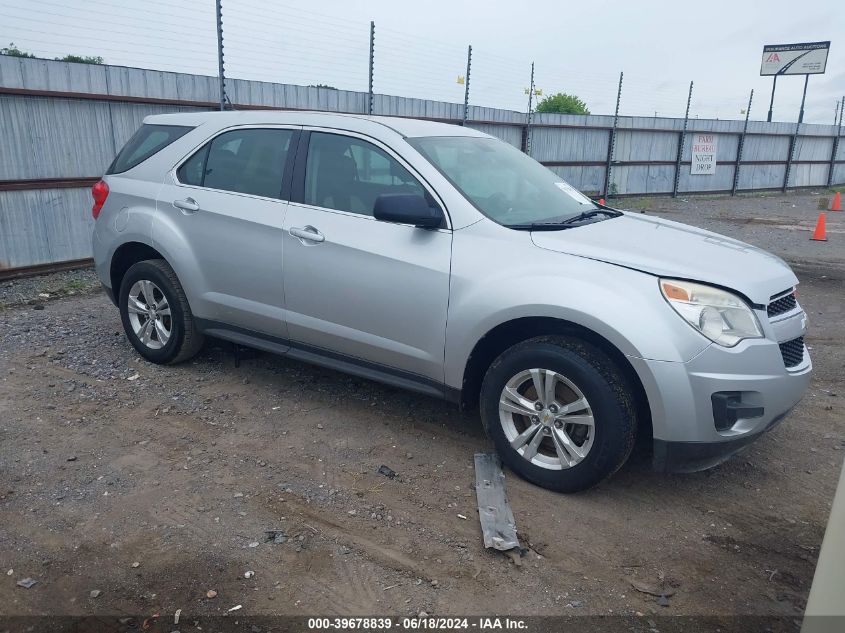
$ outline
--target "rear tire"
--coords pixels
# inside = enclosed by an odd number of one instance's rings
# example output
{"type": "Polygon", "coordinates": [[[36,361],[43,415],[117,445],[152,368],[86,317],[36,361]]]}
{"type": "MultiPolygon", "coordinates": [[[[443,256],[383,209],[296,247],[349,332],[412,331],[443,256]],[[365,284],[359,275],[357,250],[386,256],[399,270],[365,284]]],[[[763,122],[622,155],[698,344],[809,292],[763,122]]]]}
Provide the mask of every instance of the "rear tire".
{"type": "Polygon", "coordinates": [[[637,426],[635,402],[632,389],[615,363],[600,349],[578,338],[563,336],[548,336],[531,339],[509,348],[492,363],[483,380],[480,397],[480,410],[483,423],[505,464],[524,479],[548,489],[566,493],[581,491],[596,485],[613,475],[627,460],[634,445],[637,426]]]}
{"type": "Polygon", "coordinates": [[[173,269],[162,259],[141,261],[131,266],[125,274],[121,283],[118,303],[124,330],[130,342],[145,359],[158,364],[174,364],[190,359],[198,353],[204,343],[204,337],[197,329],[185,294],[173,269]]]}

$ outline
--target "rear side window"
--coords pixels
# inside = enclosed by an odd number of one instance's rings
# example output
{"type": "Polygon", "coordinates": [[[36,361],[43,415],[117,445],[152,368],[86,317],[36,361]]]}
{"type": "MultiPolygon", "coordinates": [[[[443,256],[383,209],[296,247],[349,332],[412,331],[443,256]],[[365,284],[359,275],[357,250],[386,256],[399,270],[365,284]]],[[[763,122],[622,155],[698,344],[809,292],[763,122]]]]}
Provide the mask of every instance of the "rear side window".
{"type": "Polygon", "coordinates": [[[124,172],[143,162],[193,129],[189,126],[143,124],[131,138],[113,161],[106,173],[115,174],[124,172]]]}
{"type": "Polygon", "coordinates": [[[245,129],[226,132],[214,138],[183,163],[177,171],[179,181],[185,184],[266,197],[281,198],[284,169],[294,134],[293,130],[271,129],[245,129]]]}

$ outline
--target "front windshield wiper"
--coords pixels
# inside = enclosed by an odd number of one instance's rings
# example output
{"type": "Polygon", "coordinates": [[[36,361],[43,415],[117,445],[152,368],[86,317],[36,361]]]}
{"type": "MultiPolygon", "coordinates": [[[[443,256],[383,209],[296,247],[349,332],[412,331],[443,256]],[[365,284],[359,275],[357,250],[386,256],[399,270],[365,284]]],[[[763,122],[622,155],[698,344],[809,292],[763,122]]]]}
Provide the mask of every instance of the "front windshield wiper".
{"type": "Polygon", "coordinates": [[[590,211],[586,211],[565,220],[554,222],[530,223],[520,224],[504,225],[509,228],[517,230],[542,231],[556,231],[574,228],[584,221],[600,215],[605,215],[609,217],[618,217],[623,215],[621,212],[609,209],[602,208],[598,208],[590,211]]]}
{"type": "Polygon", "coordinates": [[[557,231],[575,228],[575,225],[568,224],[560,222],[547,222],[543,223],[537,223],[515,224],[503,225],[508,228],[516,230],[539,231],[557,231]]]}
{"type": "Polygon", "coordinates": [[[578,215],[563,221],[563,224],[571,225],[600,215],[605,215],[611,217],[617,217],[622,215],[622,212],[604,208],[598,208],[593,210],[584,212],[578,215]]]}

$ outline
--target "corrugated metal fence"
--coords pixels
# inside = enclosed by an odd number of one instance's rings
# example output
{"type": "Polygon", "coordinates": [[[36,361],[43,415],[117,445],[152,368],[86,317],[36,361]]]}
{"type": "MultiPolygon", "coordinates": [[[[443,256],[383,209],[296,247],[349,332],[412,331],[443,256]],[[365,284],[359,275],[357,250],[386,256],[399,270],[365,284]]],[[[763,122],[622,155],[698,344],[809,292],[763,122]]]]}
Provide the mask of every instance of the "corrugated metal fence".
{"type": "MultiPolygon", "coordinates": [[[[166,112],[217,109],[217,78],[106,65],[81,64],[0,56],[0,268],[16,268],[90,257],[90,187],[146,115],[166,112]]],[[[612,116],[536,114],[529,130],[524,113],[470,105],[467,124],[523,149],[530,133],[530,154],[581,190],[595,195],[629,195],[677,193],[769,190],[845,183],[845,147],[841,142],[834,157],[836,126],[752,121],[744,134],[744,121],[690,120],[681,157],[677,156],[683,128],[683,119],[621,117],[615,130],[612,116]],[[691,136],[705,131],[718,137],[715,175],[690,176],[691,136]],[[742,137],[742,156],[737,155],[742,137]]],[[[236,108],[305,109],[357,113],[366,112],[367,93],[227,79],[228,94],[236,108]]],[[[460,124],[464,105],[375,94],[374,114],[423,118],[460,124]]]]}

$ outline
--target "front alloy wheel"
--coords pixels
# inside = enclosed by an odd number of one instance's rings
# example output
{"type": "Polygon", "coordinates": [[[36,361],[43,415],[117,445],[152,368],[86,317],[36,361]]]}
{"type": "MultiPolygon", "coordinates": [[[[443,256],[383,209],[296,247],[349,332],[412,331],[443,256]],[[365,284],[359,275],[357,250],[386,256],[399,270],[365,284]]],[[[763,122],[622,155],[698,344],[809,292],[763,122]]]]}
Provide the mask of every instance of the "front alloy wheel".
{"type": "Polygon", "coordinates": [[[576,492],[595,485],[612,475],[627,459],[633,447],[637,425],[635,401],[631,385],[623,370],[607,353],[590,342],[572,336],[552,335],[533,338],[513,345],[492,362],[483,379],[479,401],[482,420],[504,463],[520,476],[538,485],[561,492],[576,492]]]}
{"type": "Polygon", "coordinates": [[[535,368],[520,372],[511,378],[502,390],[499,402],[499,416],[502,427],[511,447],[530,463],[543,468],[558,470],[573,467],[582,461],[589,453],[594,439],[594,418],[588,401],[581,390],[569,379],[553,370],[535,368]]]}

